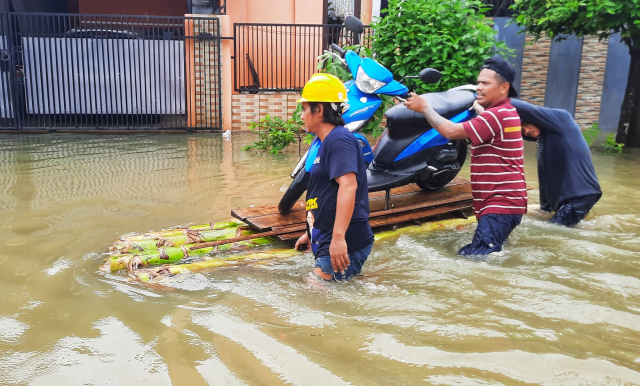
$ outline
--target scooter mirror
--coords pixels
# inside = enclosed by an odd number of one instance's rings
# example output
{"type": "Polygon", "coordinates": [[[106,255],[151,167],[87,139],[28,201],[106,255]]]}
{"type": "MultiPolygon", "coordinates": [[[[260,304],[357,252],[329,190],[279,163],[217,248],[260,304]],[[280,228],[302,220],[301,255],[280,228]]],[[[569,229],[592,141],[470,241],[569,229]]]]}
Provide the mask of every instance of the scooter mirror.
{"type": "Polygon", "coordinates": [[[433,84],[437,83],[440,79],[441,77],[441,73],[437,70],[430,68],[424,68],[419,74],[420,78],[424,83],[429,84],[433,84]]]}
{"type": "Polygon", "coordinates": [[[357,18],[354,16],[351,15],[347,16],[344,22],[345,27],[349,30],[357,34],[363,33],[364,29],[364,27],[361,21],[357,18]]]}

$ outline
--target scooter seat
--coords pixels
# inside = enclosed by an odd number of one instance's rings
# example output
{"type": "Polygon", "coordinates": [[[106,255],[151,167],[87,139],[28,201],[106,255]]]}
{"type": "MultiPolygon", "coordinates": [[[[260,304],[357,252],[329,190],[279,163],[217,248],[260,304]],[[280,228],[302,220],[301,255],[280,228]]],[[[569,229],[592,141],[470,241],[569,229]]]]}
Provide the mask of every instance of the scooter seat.
{"type": "MultiPolygon", "coordinates": [[[[476,98],[472,92],[461,90],[454,91],[430,93],[419,95],[424,98],[436,112],[445,118],[449,119],[467,109],[471,108],[476,98]]],[[[431,127],[423,115],[407,108],[401,102],[386,111],[387,123],[390,128],[397,126],[414,126],[431,127]]]]}

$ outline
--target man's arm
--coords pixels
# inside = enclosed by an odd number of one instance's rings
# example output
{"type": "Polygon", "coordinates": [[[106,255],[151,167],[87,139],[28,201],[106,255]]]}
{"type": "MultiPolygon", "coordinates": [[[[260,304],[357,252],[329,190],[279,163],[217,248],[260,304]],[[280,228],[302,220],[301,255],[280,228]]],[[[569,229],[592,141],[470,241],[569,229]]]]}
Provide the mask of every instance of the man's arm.
{"type": "Polygon", "coordinates": [[[442,117],[422,98],[415,93],[411,93],[411,97],[403,104],[412,110],[423,114],[431,126],[443,136],[448,139],[455,140],[465,139],[469,138],[462,124],[463,123],[455,123],[442,117]]]}
{"type": "Polygon", "coordinates": [[[535,105],[516,99],[512,99],[511,103],[516,109],[521,119],[522,120],[533,124],[542,130],[546,130],[561,133],[565,132],[570,128],[579,128],[578,124],[575,121],[570,113],[562,109],[554,109],[535,105]]]}
{"type": "Polygon", "coordinates": [[[339,185],[337,196],[336,213],[330,249],[330,255],[334,271],[338,272],[342,272],[348,267],[349,263],[348,251],[345,236],[347,230],[355,207],[355,199],[357,188],[357,181],[355,172],[351,172],[334,179],[339,185]]]}

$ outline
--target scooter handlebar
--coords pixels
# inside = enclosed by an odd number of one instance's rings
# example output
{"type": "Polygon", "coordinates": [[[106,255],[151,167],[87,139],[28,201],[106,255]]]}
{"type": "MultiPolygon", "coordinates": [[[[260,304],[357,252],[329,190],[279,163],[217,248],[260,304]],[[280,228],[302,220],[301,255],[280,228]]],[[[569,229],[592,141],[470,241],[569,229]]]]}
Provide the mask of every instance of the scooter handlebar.
{"type": "Polygon", "coordinates": [[[334,43],[332,43],[331,46],[331,48],[339,54],[340,54],[341,57],[344,57],[346,51],[344,50],[336,44],[334,43]]]}
{"type": "Polygon", "coordinates": [[[397,99],[402,102],[406,102],[407,99],[411,97],[410,93],[408,92],[405,93],[401,95],[399,95],[393,96],[397,99]]]}

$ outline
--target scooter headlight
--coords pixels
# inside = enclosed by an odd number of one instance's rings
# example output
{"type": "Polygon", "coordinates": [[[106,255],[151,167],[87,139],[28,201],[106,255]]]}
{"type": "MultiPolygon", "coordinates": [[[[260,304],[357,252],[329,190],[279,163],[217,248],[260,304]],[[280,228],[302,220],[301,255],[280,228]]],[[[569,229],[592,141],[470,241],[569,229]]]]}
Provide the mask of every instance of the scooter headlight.
{"type": "Polygon", "coordinates": [[[358,130],[365,124],[367,120],[357,120],[359,121],[354,121],[346,124],[345,127],[346,128],[350,131],[353,132],[358,130]]]}
{"type": "Polygon", "coordinates": [[[359,67],[357,73],[356,79],[355,81],[356,85],[360,91],[370,94],[373,93],[385,85],[387,83],[372,78],[368,76],[361,66],[359,67]]]}

